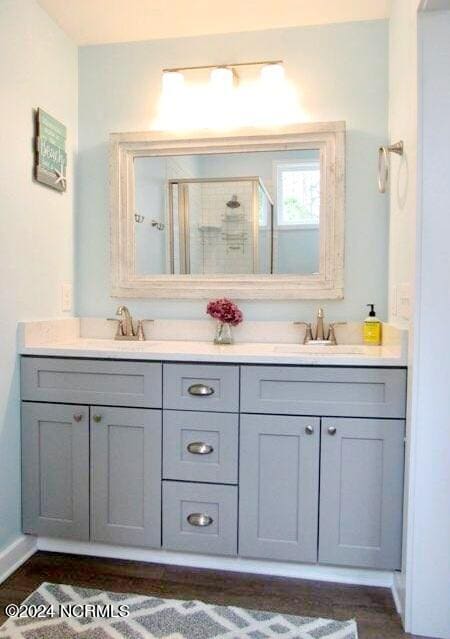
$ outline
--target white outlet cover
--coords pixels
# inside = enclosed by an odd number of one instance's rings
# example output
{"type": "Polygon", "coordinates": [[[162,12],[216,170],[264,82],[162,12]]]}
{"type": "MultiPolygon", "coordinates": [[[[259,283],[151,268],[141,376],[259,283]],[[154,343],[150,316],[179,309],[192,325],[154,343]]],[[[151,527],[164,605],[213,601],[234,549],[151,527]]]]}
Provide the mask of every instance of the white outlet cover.
{"type": "Polygon", "coordinates": [[[405,320],[409,320],[411,313],[411,291],[409,283],[403,283],[398,285],[397,300],[397,304],[398,314],[401,318],[405,320]]]}
{"type": "Polygon", "coordinates": [[[397,286],[395,285],[391,287],[390,312],[390,313],[392,317],[396,317],[398,312],[398,299],[397,301],[398,293],[397,286]]]}
{"type": "Polygon", "coordinates": [[[62,283],[61,294],[61,307],[63,312],[68,312],[72,311],[73,303],[73,290],[72,283],[68,281],[62,283]]]}

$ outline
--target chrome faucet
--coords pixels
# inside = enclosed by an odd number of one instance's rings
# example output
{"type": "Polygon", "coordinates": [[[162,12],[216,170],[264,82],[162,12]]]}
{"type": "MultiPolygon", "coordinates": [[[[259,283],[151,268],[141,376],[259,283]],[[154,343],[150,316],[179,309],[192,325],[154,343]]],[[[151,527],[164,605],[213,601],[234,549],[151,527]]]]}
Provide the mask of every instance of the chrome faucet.
{"type": "Polygon", "coordinates": [[[116,315],[120,317],[119,323],[120,333],[122,337],[130,339],[136,337],[133,324],[133,320],[130,313],[128,308],[124,305],[120,305],[116,311],[116,315]]]}
{"type": "Polygon", "coordinates": [[[315,328],[313,329],[311,323],[303,322],[295,322],[296,325],[301,325],[305,326],[305,335],[303,343],[306,344],[337,345],[335,330],[336,326],[345,324],[345,322],[333,322],[329,324],[327,336],[325,339],[324,313],[323,308],[319,308],[318,310],[315,328]]]}
{"type": "Polygon", "coordinates": [[[318,311],[317,315],[316,326],[315,341],[324,341],[324,313],[323,308],[319,308],[318,311]]]}
{"type": "MultiPolygon", "coordinates": [[[[117,309],[116,313],[117,317],[115,318],[107,318],[111,321],[118,321],[117,330],[114,339],[117,340],[140,341],[144,341],[145,337],[143,325],[143,320],[139,320],[137,323],[137,327],[135,328],[133,319],[129,310],[126,306],[120,305],[117,309]]],[[[149,322],[153,320],[145,320],[149,322]]]]}

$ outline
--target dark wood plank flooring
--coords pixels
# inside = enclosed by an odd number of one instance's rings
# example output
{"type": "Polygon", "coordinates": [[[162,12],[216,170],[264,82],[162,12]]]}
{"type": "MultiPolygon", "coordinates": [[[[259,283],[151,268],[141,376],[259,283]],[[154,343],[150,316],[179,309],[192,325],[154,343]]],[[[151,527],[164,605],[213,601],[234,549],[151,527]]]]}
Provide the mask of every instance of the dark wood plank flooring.
{"type": "Polygon", "coordinates": [[[275,611],[307,616],[357,620],[360,639],[426,639],[404,634],[389,589],[328,583],[286,578],[255,575],[117,560],[44,552],[38,552],[25,563],[22,567],[0,586],[0,624],[4,622],[4,606],[8,603],[20,603],[44,581],[123,592],[130,592],[167,598],[198,599],[212,603],[275,611]]]}

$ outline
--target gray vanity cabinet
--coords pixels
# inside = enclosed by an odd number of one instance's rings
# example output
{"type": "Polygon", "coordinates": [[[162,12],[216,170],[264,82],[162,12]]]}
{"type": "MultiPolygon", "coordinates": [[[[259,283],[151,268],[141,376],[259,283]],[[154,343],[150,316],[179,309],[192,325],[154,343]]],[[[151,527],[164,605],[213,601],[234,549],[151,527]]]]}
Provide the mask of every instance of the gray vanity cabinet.
{"type": "Polygon", "coordinates": [[[400,420],[334,418],[324,418],[322,424],[320,506],[319,562],[337,565],[349,565],[382,569],[399,569],[401,560],[401,540],[404,446],[404,422],[400,420]]]}
{"type": "Polygon", "coordinates": [[[36,535],[89,540],[89,408],[85,406],[32,403],[22,403],[22,511],[24,532],[36,535]]]}
{"type": "Polygon", "coordinates": [[[180,551],[393,570],[400,567],[403,488],[406,370],[398,368],[283,366],[115,361],[38,357],[22,357],[22,387],[23,531],[38,535],[180,551]]]}
{"type": "Polygon", "coordinates": [[[239,550],[241,556],[248,557],[317,562],[319,476],[320,418],[294,416],[242,415],[240,441],[239,550]]]}
{"type": "Polygon", "coordinates": [[[149,547],[161,547],[161,411],[145,409],[121,408],[91,407],[91,539],[95,541],[149,547]]]}

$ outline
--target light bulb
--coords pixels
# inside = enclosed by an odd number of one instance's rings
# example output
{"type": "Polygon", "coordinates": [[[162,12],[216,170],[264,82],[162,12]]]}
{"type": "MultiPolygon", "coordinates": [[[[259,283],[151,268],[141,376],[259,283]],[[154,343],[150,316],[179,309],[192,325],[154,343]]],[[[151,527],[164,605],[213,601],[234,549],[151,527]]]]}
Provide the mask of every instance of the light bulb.
{"type": "Polygon", "coordinates": [[[218,67],[211,70],[210,81],[214,89],[222,91],[224,90],[231,89],[233,85],[233,73],[232,69],[223,67],[218,67]]]}
{"type": "Polygon", "coordinates": [[[261,68],[261,80],[266,84],[272,85],[281,81],[284,77],[284,66],[280,63],[273,63],[265,65],[261,68]]]}
{"type": "Polygon", "coordinates": [[[169,93],[173,93],[180,90],[184,87],[184,76],[181,72],[177,71],[167,71],[163,73],[162,81],[164,92],[169,93]]]}

